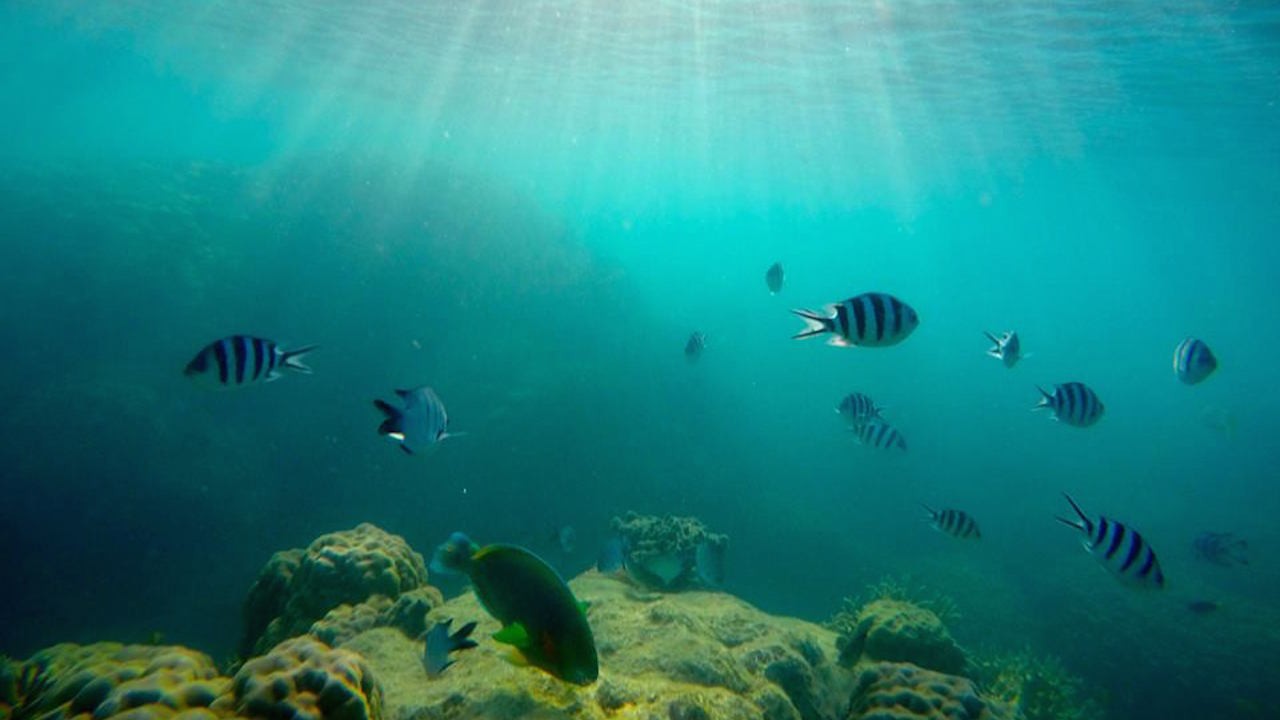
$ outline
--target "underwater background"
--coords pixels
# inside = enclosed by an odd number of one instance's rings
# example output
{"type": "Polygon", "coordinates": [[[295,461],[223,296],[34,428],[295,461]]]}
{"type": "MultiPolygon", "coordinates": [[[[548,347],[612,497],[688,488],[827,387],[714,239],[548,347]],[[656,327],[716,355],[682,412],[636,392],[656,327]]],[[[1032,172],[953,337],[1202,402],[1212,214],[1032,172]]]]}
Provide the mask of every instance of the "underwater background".
{"type": "Polygon", "coordinates": [[[1274,707],[1280,644],[1276,357],[1280,354],[1280,7],[1270,3],[984,2],[181,2],[0,3],[0,300],[4,372],[0,374],[0,652],[21,657],[56,641],[142,640],[155,631],[219,657],[233,653],[244,593],[269,553],[368,520],[427,551],[453,532],[530,547],[570,577],[591,566],[622,512],[693,515],[731,537],[725,589],[770,612],[820,620],[885,576],[952,598],[962,617],[948,625],[962,644],[1051,653],[1103,695],[1114,717],[1264,717],[1274,707]],[[180,371],[207,342],[236,332],[321,348],[307,359],[316,374],[221,393],[196,388],[180,371]],[[788,339],[803,325],[788,309],[821,306],[871,289],[893,293],[920,313],[920,328],[894,348],[840,348],[788,339]],[[1052,516],[1067,514],[1066,490],[1087,510],[1137,526],[1158,552],[1169,586],[1138,592],[1109,578],[1052,516]],[[462,436],[410,457],[379,436],[372,400],[418,384],[435,387],[462,436]],[[904,455],[861,446],[831,410],[852,389],[872,394],[911,444],[904,455]],[[1107,405],[1097,426],[1073,429],[1030,410],[1042,385],[1086,381],[1107,405]],[[1222,365],[1204,385],[1184,386],[1169,369],[1173,347],[1187,335],[1206,340],[1222,365]],[[1208,529],[1248,538],[1250,565],[1226,569],[1195,560],[1191,541],[1208,529]],[[981,542],[958,542],[923,523],[918,503],[963,508],[982,523],[981,542]],[[1028,357],[1011,370],[985,355],[983,331],[1018,330],[1028,357]],[[776,260],[786,266],[786,287],[770,296],[763,273],[776,260]],[[695,329],[708,338],[698,363],[681,352],[695,329]],[[566,553],[552,537],[562,525],[577,528],[577,548],[566,553]],[[1193,599],[1219,603],[1209,615],[1188,612],[1193,599]]]}

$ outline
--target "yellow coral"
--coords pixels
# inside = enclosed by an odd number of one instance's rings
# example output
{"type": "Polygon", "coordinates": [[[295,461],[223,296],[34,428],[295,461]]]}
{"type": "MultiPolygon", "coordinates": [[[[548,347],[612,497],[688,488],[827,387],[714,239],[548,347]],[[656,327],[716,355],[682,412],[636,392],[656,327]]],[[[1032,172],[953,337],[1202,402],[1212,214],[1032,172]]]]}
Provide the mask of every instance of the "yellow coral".
{"type": "Polygon", "coordinates": [[[238,715],[265,720],[292,718],[296,720],[381,720],[382,690],[362,657],[350,651],[333,649],[318,641],[307,637],[300,637],[283,642],[266,655],[248,661],[240,668],[232,682],[232,695],[224,700],[238,715]]]}

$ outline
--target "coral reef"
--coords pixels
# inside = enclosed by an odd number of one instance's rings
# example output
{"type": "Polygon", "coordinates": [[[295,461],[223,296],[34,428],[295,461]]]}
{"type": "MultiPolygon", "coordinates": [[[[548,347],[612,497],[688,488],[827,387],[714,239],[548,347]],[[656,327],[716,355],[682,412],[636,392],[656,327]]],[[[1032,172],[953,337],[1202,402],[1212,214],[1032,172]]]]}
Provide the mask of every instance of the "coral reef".
{"type": "Polygon", "coordinates": [[[428,611],[444,602],[440,592],[432,586],[425,586],[400,595],[394,601],[382,595],[376,595],[359,604],[342,604],[333,609],[309,628],[309,634],[332,646],[337,646],[354,636],[376,627],[395,627],[412,639],[420,636],[426,631],[425,621],[428,611]]]}
{"type": "Polygon", "coordinates": [[[862,665],[845,720],[1014,720],[1016,714],[1002,703],[981,697],[970,680],[923,669],[910,664],[885,662],[862,665]]]}
{"type": "Polygon", "coordinates": [[[997,698],[1018,709],[1020,720],[1101,720],[1106,716],[1102,704],[1088,693],[1082,680],[1070,673],[1057,657],[1034,654],[1028,649],[1012,653],[980,653],[971,658],[971,675],[989,697],[997,698]]]}
{"type": "Polygon", "coordinates": [[[900,662],[908,662],[943,673],[958,675],[965,671],[966,657],[941,620],[934,612],[909,602],[888,598],[880,598],[867,603],[854,612],[843,610],[830,623],[841,634],[838,643],[840,664],[850,666],[861,660],[900,662]]]}
{"type": "Polygon", "coordinates": [[[219,707],[230,707],[237,715],[264,720],[296,719],[319,720],[381,720],[382,691],[364,659],[350,651],[332,648],[311,638],[301,637],[283,642],[265,655],[245,662],[232,681],[230,695],[219,700],[219,707]]]}
{"type": "Polygon", "coordinates": [[[620,517],[614,517],[611,522],[613,531],[626,540],[626,563],[631,576],[646,586],[665,591],[675,591],[697,588],[706,588],[709,584],[699,572],[698,563],[699,548],[703,549],[707,558],[721,559],[728,546],[728,536],[711,532],[695,517],[670,516],[658,517],[629,512],[620,517]]]}
{"type": "Polygon", "coordinates": [[[364,655],[386,690],[386,717],[398,720],[431,720],[449,718],[578,718],[594,720],[615,717],[691,720],[702,718],[767,718],[771,720],[823,720],[844,716],[855,677],[832,660],[835,633],[796,619],[772,617],[727,594],[697,591],[676,594],[646,593],[627,582],[590,571],[569,583],[576,596],[590,603],[588,613],[601,658],[601,676],[596,683],[583,689],[514,662],[508,648],[487,638],[500,628],[469,592],[431,611],[428,620],[480,621],[474,636],[481,644],[460,657],[440,678],[428,679],[421,665],[423,645],[390,628],[375,628],[347,641],[342,647],[364,655]]]}
{"type": "Polygon", "coordinates": [[[56,719],[79,717],[97,720],[126,715],[132,720],[160,720],[181,714],[193,719],[202,713],[209,714],[217,698],[226,691],[230,680],[221,676],[211,659],[201,653],[184,648],[98,643],[90,645],[61,644],[39,651],[24,663],[20,673],[23,685],[13,715],[19,717],[56,719]]]}
{"type": "Polygon", "coordinates": [[[241,656],[261,654],[281,641],[304,633],[327,613],[339,605],[360,603],[376,594],[395,599],[403,593],[425,586],[428,576],[421,555],[413,551],[401,537],[389,534],[367,522],[351,530],[327,534],[318,538],[304,550],[291,550],[275,554],[263,569],[250,591],[244,607],[245,633],[240,644],[241,656]]]}

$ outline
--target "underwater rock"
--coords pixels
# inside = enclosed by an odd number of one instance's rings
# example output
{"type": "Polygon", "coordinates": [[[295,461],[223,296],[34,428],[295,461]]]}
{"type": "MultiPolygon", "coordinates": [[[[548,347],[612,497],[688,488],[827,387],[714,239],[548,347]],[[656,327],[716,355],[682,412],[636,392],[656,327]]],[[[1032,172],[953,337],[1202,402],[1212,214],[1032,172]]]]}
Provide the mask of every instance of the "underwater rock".
{"type": "Polygon", "coordinates": [[[999,702],[981,697],[972,682],[964,678],[923,669],[909,663],[885,663],[862,664],[845,720],[1015,720],[1016,713],[999,702]]]}
{"type": "Polygon", "coordinates": [[[281,643],[264,656],[250,659],[238,670],[231,684],[231,695],[219,699],[218,708],[230,707],[238,716],[263,720],[278,720],[292,718],[315,720],[380,720],[382,716],[382,691],[366,661],[354,652],[332,648],[312,638],[299,637],[281,643]]]}
{"type": "Polygon", "coordinates": [[[211,659],[202,653],[177,646],[124,645],[117,643],[98,643],[84,646],[64,643],[37,652],[23,664],[19,674],[18,703],[14,710],[14,717],[48,719],[77,717],[98,720],[127,715],[130,720],[166,719],[179,714],[193,719],[199,715],[226,717],[224,713],[212,711],[216,700],[228,690],[231,680],[221,676],[211,659]]]}
{"type": "Polygon", "coordinates": [[[702,522],[693,517],[669,516],[650,516],[629,512],[621,517],[614,517],[611,522],[614,532],[626,540],[626,568],[633,578],[650,588],[665,591],[677,591],[696,588],[709,588],[719,580],[714,580],[720,568],[699,567],[701,553],[703,562],[720,565],[728,545],[728,536],[721,534],[711,533],[702,522]]]}
{"type": "Polygon", "coordinates": [[[576,597],[589,603],[588,615],[601,659],[600,680],[586,688],[564,682],[534,667],[513,662],[510,649],[489,638],[500,627],[469,592],[429,612],[429,624],[448,618],[457,623],[479,621],[473,636],[479,643],[436,679],[429,679],[421,664],[423,644],[389,628],[374,628],[341,645],[364,656],[384,687],[386,720],[433,720],[449,718],[579,718],[592,720],[615,717],[670,719],[723,718],[763,718],[782,720],[828,720],[844,716],[856,677],[833,662],[836,634],[812,623],[768,615],[728,594],[696,591],[676,594],[641,594],[625,580],[588,572],[569,583],[576,597]]]}
{"type": "Polygon", "coordinates": [[[909,662],[921,667],[953,675],[963,674],[966,666],[965,655],[940,619],[934,612],[910,602],[889,598],[881,598],[867,603],[859,610],[853,627],[842,634],[838,643],[840,664],[850,666],[861,660],[900,662],[909,662]]]}
{"type": "Polygon", "coordinates": [[[251,590],[244,606],[245,630],[240,647],[242,657],[262,653],[285,639],[303,634],[332,609],[343,604],[358,604],[375,595],[395,599],[404,593],[427,585],[427,572],[423,560],[401,537],[387,533],[371,524],[364,523],[351,530],[322,535],[305,549],[276,553],[264,568],[251,590]]]}
{"type": "Polygon", "coordinates": [[[359,604],[342,604],[326,613],[324,617],[312,624],[309,634],[332,646],[336,646],[361,633],[376,627],[392,627],[398,629],[410,638],[417,638],[426,631],[425,621],[427,612],[443,603],[443,598],[438,589],[431,586],[425,586],[402,594],[394,601],[382,595],[376,595],[359,604]]]}

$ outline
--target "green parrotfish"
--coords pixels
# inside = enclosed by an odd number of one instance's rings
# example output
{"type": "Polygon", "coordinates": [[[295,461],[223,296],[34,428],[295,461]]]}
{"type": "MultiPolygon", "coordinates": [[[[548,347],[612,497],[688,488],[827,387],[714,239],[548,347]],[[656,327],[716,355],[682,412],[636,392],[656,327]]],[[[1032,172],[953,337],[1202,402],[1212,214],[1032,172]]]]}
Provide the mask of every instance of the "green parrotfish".
{"type": "Polygon", "coordinates": [[[504,626],[492,636],[497,641],[514,646],[533,665],[563,680],[587,686],[598,678],[598,658],[593,636],[585,614],[585,605],[578,602],[567,585],[551,566],[529,551],[513,545],[494,544],[479,548],[463,533],[455,532],[435,551],[431,564],[432,572],[463,573],[469,577],[481,605],[504,626]]]}

